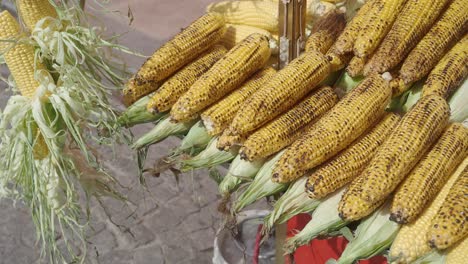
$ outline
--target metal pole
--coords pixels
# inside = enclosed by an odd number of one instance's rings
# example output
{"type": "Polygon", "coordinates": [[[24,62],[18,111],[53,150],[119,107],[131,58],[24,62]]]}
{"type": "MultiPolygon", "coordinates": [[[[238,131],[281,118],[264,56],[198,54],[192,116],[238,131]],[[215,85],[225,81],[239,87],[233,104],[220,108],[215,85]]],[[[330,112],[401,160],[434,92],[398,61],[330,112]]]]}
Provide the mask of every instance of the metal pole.
{"type": "Polygon", "coordinates": [[[303,49],[305,44],[305,32],[307,4],[307,0],[281,0],[279,3],[279,51],[279,56],[278,60],[279,64],[279,69],[281,69],[291,61],[298,57],[303,49]]]}

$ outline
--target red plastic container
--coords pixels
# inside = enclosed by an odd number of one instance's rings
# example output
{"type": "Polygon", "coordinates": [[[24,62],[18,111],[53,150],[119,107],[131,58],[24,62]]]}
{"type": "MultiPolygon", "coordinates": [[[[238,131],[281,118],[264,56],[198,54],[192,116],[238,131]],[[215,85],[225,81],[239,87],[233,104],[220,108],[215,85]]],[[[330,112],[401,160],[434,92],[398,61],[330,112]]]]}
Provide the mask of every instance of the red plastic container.
{"type": "MultiPolygon", "coordinates": [[[[312,240],[309,245],[303,246],[297,249],[293,256],[295,264],[323,264],[330,258],[338,259],[341,254],[344,250],[347,244],[347,240],[342,237],[321,240],[317,239],[312,240]]],[[[302,230],[311,218],[309,214],[300,214],[289,220],[287,224],[287,237],[293,236],[298,230],[302,230]]],[[[358,262],[361,264],[388,264],[385,258],[381,256],[377,256],[367,260],[362,260],[358,262]]],[[[285,263],[289,264],[293,264],[290,257],[286,257],[285,263]]]]}

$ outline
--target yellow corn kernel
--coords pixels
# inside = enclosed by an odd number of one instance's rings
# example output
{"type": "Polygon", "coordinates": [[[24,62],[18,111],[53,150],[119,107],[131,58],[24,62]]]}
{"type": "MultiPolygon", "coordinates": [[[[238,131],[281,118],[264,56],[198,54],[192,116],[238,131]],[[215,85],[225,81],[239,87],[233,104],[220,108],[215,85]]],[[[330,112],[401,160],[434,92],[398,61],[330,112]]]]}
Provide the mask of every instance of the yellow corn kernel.
{"type": "Polygon", "coordinates": [[[210,4],[205,11],[219,13],[223,15],[227,23],[236,24],[247,25],[264,29],[273,32],[278,32],[279,27],[278,14],[278,4],[270,1],[250,1],[224,1],[210,4]]]}
{"type": "Polygon", "coordinates": [[[307,40],[305,48],[306,52],[312,50],[318,51],[324,54],[328,51],[343,30],[346,24],[346,20],[344,14],[340,13],[336,10],[332,10],[327,12],[324,16],[320,17],[314,26],[311,34],[307,40]]]}
{"type": "Polygon", "coordinates": [[[32,31],[37,23],[42,19],[48,17],[57,18],[58,16],[54,6],[47,0],[18,0],[17,5],[19,9],[20,16],[23,21],[29,30],[32,31]]]}
{"type": "Polygon", "coordinates": [[[222,38],[221,37],[220,43],[226,47],[226,48],[230,49],[239,43],[250,35],[254,33],[262,34],[266,36],[270,39],[273,39],[272,35],[269,31],[259,28],[245,25],[227,24],[226,27],[226,32],[222,38]]]}
{"type": "Polygon", "coordinates": [[[243,144],[247,137],[243,135],[236,134],[232,134],[229,129],[228,127],[219,138],[219,139],[217,143],[217,148],[220,150],[229,151],[231,147],[235,146],[239,146],[243,144]]]}
{"type": "MultiPolygon", "coordinates": [[[[359,181],[352,182],[349,187],[349,192],[359,195],[361,200],[365,201],[369,204],[375,204],[384,201],[395,190],[398,185],[416,164],[431,145],[432,143],[436,141],[446,126],[448,122],[450,111],[448,104],[444,99],[438,96],[430,96],[421,99],[402,119],[398,126],[392,132],[390,136],[379,149],[371,161],[366,167],[362,173],[359,181]]],[[[346,198],[343,202],[343,214],[346,219],[355,220],[360,219],[373,212],[371,210],[361,211],[354,208],[351,202],[347,203],[346,198]]]]}
{"type": "Polygon", "coordinates": [[[222,45],[217,45],[212,48],[201,55],[194,61],[187,65],[172,76],[155,92],[147,106],[148,111],[154,113],[169,111],[173,105],[184,93],[188,91],[191,86],[220,59],[226,54],[227,50],[222,45]]]}
{"type": "Polygon", "coordinates": [[[346,71],[348,74],[350,76],[354,78],[355,77],[362,76],[363,74],[363,70],[367,60],[366,59],[365,57],[360,57],[354,56],[351,60],[349,64],[346,69],[346,71]]]}
{"type": "Polygon", "coordinates": [[[211,68],[194,83],[190,88],[173,106],[171,112],[171,119],[176,122],[184,122],[196,116],[207,107],[216,102],[227,94],[238,87],[255,72],[264,67],[270,56],[270,51],[268,38],[261,34],[254,33],[233,48],[211,68]]]}
{"type": "Polygon", "coordinates": [[[334,106],[339,99],[331,87],[324,87],[314,92],[287,112],[283,114],[248,137],[240,151],[241,158],[251,161],[260,158],[265,158],[277,152],[290,144],[295,140],[294,135],[300,130],[312,122],[316,120],[334,106]]]}
{"type": "Polygon", "coordinates": [[[406,4],[398,16],[392,27],[380,45],[364,68],[364,73],[366,76],[373,73],[383,73],[391,70],[400,63],[413,48],[417,45],[419,41],[428,31],[439,16],[449,0],[408,0],[406,4]]]}
{"type": "Polygon", "coordinates": [[[468,235],[467,215],[466,217],[468,202],[468,169],[465,169],[463,173],[459,177],[450,190],[445,200],[432,220],[430,226],[427,236],[428,241],[430,246],[439,250],[447,249],[468,235]]]}
{"type": "Polygon", "coordinates": [[[389,31],[407,0],[380,0],[375,2],[374,10],[367,16],[367,21],[363,22],[354,44],[354,54],[359,57],[363,58],[366,57],[370,57],[389,31]]]}
{"type": "Polygon", "coordinates": [[[154,53],[142,66],[137,73],[135,77],[136,84],[140,86],[147,83],[153,83],[161,81],[172,75],[172,74],[197,57],[202,53],[210,48],[218,42],[224,34],[226,29],[224,20],[221,15],[214,13],[206,14],[195,21],[172,39],[157,50],[154,53]]]}
{"type": "Polygon", "coordinates": [[[236,115],[229,129],[230,133],[244,136],[250,134],[255,130],[289,109],[301,99],[327,77],[330,71],[329,63],[324,55],[315,51],[311,51],[303,54],[294,60],[264,84],[240,110],[236,115]]]}
{"type": "Polygon", "coordinates": [[[342,69],[349,63],[353,56],[352,53],[340,54],[339,53],[336,48],[336,47],[335,43],[328,51],[326,54],[327,58],[330,63],[331,72],[336,72],[342,69]]]}
{"type": "Polygon", "coordinates": [[[468,153],[468,129],[461,124],[456,123],[449,126],[437,142],[425,156],[421,160],[406,178],[396,191],[392,202],[390,219],[398,223],[403,224],[409,223],[415,220],[419,214],[423,211],[427,204],[435,197],[437,193],[459,164],[468,153]]]}
{"type": "Polygon", "coordinates": [[[122,92],[123,98],[123,102],[125,106],[129,106],[131,105],[143,97],[151,93],[156,90],[160,87],[160,82],[149,82],[138,85],[134,77],[132,77],[125,85],[125,87],[122,92]]]}
{"type": "Polygon", "coordinates": [[[426,238],[431,225],[431,221],[445,200],[450,190],[459,177],[464,173],[466,174],[468,167],[468,159],[466,156],[464,160],[458,167],[454,173],[450,177],[436,197],[418,218],[412,223],[402,226],[395,239],[390,249],[389,256],[390,260],[395,261],[395,263],[410,263],[429,252],[432,249],[430,248],[426,238]]]}
{"type": "Polygon", "coordinates": [[[464,35],[466,36],[450,50],[441,60],[430,73],[423,87],[422,92],[423,96],[434,94],[447,98],[451,95],[453,91],[468,75],[468,35],[464,35]]]}
{"type": "Polygon", "coordinates": [[[277,72],[273,68],[269,67],[259,71],[246,81],[241,87],[230,94],[217,103],[213,105],[202,113],[201,117],[206,128],[209,134],[213,136],[220,134],[229,126],[237,112],[248,98],[253,94],[268,80],[277,72]]]}
{"type": "MultiPolygon", "coordinates": [[[[461,38],[466,30],[466,26],[468,19],[468,5],[466,0],[454,0],[436,24],[431,29],[411,52],[402,65],[400,71],[400,76],[406,85],[412,84],[426,76],[434,67],[455,42],[461,38]]],[[[468,57],[467,53],[465,53],[465,58],[468,57]]],[[[465,62],[464,67],[468,69],[465,62]]],[[[468,47],[464,49],[467,51],[468,47]]]]}
{"type": "Polygon", "coordinates": [[[306,185],[306,191],[310,198],[317,199],[322,198],[344,186],[356,178],[375,154],[376,150],[380,147],[391,132],[396,126],[401,118],[397,114],[389,113],[374,127],[353,142],[353,144],[329,161],[325,163],[309,175],[306,185]]]}
{"type": "Polygon", "coordinates": [[[463,241],[460,242],[456,245],[449,249],[446,259],[446,264],[464,264],[466,261],[466,252],[468,252],[468,238],[464,238],[463,241]]]}
{"type": "Polygon", "coordinates": [[[273,171],[273,181],[283,183],[291,182],[301,176],[297,174],[302,171],[314,168],[344,149],[349,145],[384,115],[386,107],[390,101],[391,97],[391,90],[387,81],[377,74],[364,80],[348,94],[333,108],[323,117],[318,121],[308,133],[295,142],[286,150],[277,163],[273,171]]]}

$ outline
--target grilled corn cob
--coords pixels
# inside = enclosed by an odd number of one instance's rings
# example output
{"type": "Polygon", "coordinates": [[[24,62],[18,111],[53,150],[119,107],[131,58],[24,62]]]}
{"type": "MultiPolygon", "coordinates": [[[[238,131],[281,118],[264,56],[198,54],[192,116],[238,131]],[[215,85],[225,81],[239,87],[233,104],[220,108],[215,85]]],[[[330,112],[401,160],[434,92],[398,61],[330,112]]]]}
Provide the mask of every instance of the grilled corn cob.
{"type": "Polygon", "coordinates": [[[336,48],[336,42],[328,51],[326,54],[327,60],[328,60],[330,64],[331,72],[336,72],[342,69],[349,63],[352,58],[352,53],[340,54],[339,53],[336,48]]]}
{"type": "Polygon", "coordinates": [[[245,25],[227,24],[226,27],[226,32],[222,38],[221,37],[220,43],[226,47],[226,48],[230,49],[253,33],[256,33],[264,35],[271,39],[273,38],[272,34],[268,31],[260,28],[245,25]]]}
{"type": "Polygon", "coordinates": [[[19,10],[20,16],[27,27],[31,32],[35,27],[36,23],[42,19],[48,17],[57,18],[58,16],[54,6],[52,6],[49,0],[18,0],[17,5],[19,10]]]}
{"type": "Polygon", "coordinates": [[[306,43],[305,50],[308,51],[313,50],[318,51],[325,54],[333,44],[339,35],[343,30],[346,24],[346,20],[344,14],[340,13],[336,10],[331,10],[317,21],[313,28],[311,35],[308,39],[306,43]]]}
{"type": "Polygon", "coordinates": [[[377,74],[366,79],[357,87],[348,94],[329,112],[323,117],[302,137],[291,145],[282,156],[276,165],[272,180],[276,182],[289,182],[299,177],[298,172],[314,168],[315,167],[336,154],[347,146],[364,132],[374,123],[384,115],[384,111],[391,98],[391,91],[387,81],[377,74]]]}
{"type": "Polygon", "coordinates": [[[345,219],[350,220],[356,220],[368,215],[373,212],[372,206],[384,202],[386,197],[393,191],[419,160],[432,143],[437,139],[447,125],[450,112],[449,106],[444,99],[438,96],[429,96],[420,100],[402,119],[400,123],[390,136],[379,149],[374,157],[364,170],[359,178],[351,183],[340,204],[340,212],[345,219]],[[364,206],[359,205],[362,201],[366,202],[364,206]]]}
{"type": "Polygon", "coordinates": [[[122,94],[123,102],[125,106],[130,106],[145,96],[148,95],[159,88],[160,84],[160,82],[150,82],[139,85],[137,83],[134,77],[133,77],[129,79],[129,80],[125,85],[124,90],[123,88],[122,94]]]}
{"type": "MultiPolygon", "coordinates": [[[[468,5],[465,0],[454,0],[439,20],[411,52],[402,65],[400,71],[400,77],[406,86],[408,86],[426,76],[434,67],[437,63],[450,48],[454,42],[460,39],[466,31],[468,24],[468,5]]],[[[465,46],[465,65],[459,65],[462,67],[468,68],[467,64],[468,56],[467,49],[465,46]]]]}
{"type": "Polygon", "coordinates": [[[137,73],[135,77],[136,84],[140,86],[147,83],[153,83],[164,80],[185,65],[213,46],[224,34],[226,29],[224,19],[221,15],[213,13],[206,14],[195,21],[172,39],[157,50],[142,66],[137,73]]]}
{"type": "Polygon", "coordinates": [[[373,11],[368,16],[366,22],[363,22],[355,41],[353,50],[355,55],[361,58],[368,57],[373,53],[392,26],[395,20],[406,2],[406,0],[380,0],[375,2],[375,6],[373,11]]]}
{"type": "Polygon", "coordinates": [[[267,30],[271,32],[277,32],[279,27],[278,14],[278,4],[270,1],[255,1],[224,1],[217,3],[210,4],[205,11],[219,13],[223,15],[227,23],[236,24],[247,25],[267,30]]]}
{"type": "Polygon", "coordinates": [[[287,112],[249,136],[240,150],[241,157],[250,161],[260,158],[265,158],[275,153],[291,143],[295,140],[294,135],[301,129],[321,116],[334,106],[338,100],[338,97],[330,87],[324,87],[315,92],[287,112]]]}
{"type": "Polygon", "coordinates": [[[381,0],[370,0],[365,3],[359,10],[353,18],[347,25],[344,30],[338,38],[335,44],[337,53],[339,54],[343,54],[352,53],[355,41],[363,24],[367,22],[368,17],[374,8],[376,3],[381,0]]]}
{"type": "Polygon", "coordinates": [[[431,247],[440,250],[450,247],[468,235],[467,217],[466,215],[468,211],[468,169],[465,169],[450,190],[445,200],[432,220],[430,226],[428,233],[427,238],[431,247]]]}
{"type": "MultiPolygon", "coordinates": [[[[22,95],[30,99],[34,99],[36,96],[36,92],[40,85],[35,76],[36,72],[45,68],[42,64],[35,59],[35,54],[34,47],[20,40],[26,36],[20,31],[20,26],[14,17],[7,11],[0,12],[0,39],[5,40],[11,40],[11,42],[1,41],[0,44],[0,50],[11,73],[16,83],[18,89],[22,95]]],[[[49,154],[49,150],[44,139],[42,134],[37,129],[34,131],[33,151],[35,159],[39,160],[43,159],[49,154]]]]}
{"type": "Polygon", "coordinates": [[[445,264],[464,264],[466,261],[466,252],[468,252],[468,238],[466,238],[460,242],[449,250],[447,254],[446,260],[445,264]]]}
{"type": "Polygon", "coordinates": [[[403,225],[396,237],[390,249],[389,256],[390,260],[394,261],[397,263],[410,263],[421,256],[427,253],[431,250],[426,238],[431,225],[431,221],[445,200],[450,190],[459,177],[461,177],[462,173],[466,173],[468,166],[468,159],[466,156],[464,160],[458,167],[435,198],[419,217],[412,223],[405,225],[403,225]]]}
{"type": "Polygon", "coordinates": [[[398,123],[400,119],[398,115],[390,113],[385,116],[382,121],[368,132],[355,141],[352,145],[329,161],[310,174],[306,186],[306,190],[310,198],[315,199],[324,197],[344,186],[358,176],[374,155],[379,146],[383,144],[384,141],[398,123]]]}
{"type": "Polygon", "coordinates": [[[263,67],[270,56],[270,52],[268,40],[266,36],[256,33],[251,35],[232,49],[209,70],[191,86],[189,90],[173,105],[171,112],[171,117],[173,121],[178,122],[185,121],[197,115],[203,110],[233,90],[237,88],[248,78],[255,72],[263,67]]]}
{"type": "Polygon", "coordinates": [[[461,124],[456,123],[449,126],[438,141],[416,166],[397,190],[393,199],[391,210],[391,220],[401,224],[413,222],[424,209],[429,201],[433,199],[446,181],[466,155],[468,154],[468,129],[461,124]]]}
{"type": "Polygon", "coordinates": [[[257,92],[249,100],[236,115],[228,131],[234,135],[247,135],[290,108],[327,77],[330,71],[329,63],[323,54],[315,51],[311,51],[301,55],[280,71],[257,92]]]}
{"type": "Polygon", "coordinates": [[[239,88],[223,99],[206,110],[200,115],[209,134],[214,136],[219,134],[228,127],[237,112],[248,98],[253,94],[268,80],[277,72],[273,68],[269,67],[256,73],[239,88]]]}
{"type": "Polygon", "coordinates": [[[422,91],[424,96],[435,94],[439,95],[445,98],[448,98],[456,87],[467,77],[468,73],[468,34],[463,39],[452,48],[441,60],[430,73],[426,81],[422,91]]]}
{"type": "Polygon", "coordinates": [[[351,60],[349,64],[346,69],[346,71],[348,74],[350,76],[354,78],[355,77],[362,76],[363,74],[363,70],[367,60],[366,59],[365,57],[360,57],[354,56],[351,60]]]}
{"type": "Polygon", "coordinates": [[[148,111],[153,113],[164,112],[170,110],[172,106],[195,82],[199,78],[207,71],[220,59],[226,54],[227,50],[222,45],[217,45],[203,54],[193,62],[189,64],[172,76],[155,92],[147,106],[148,111]]]}
{"type": "Polygon", "coordinates": [[[389,32],[364,68],[364,73],[366,76],[373,73],[381,73],[389,71],[399,64],[427,32],[442,11],[449,0],[408,0],[389,32]]]}

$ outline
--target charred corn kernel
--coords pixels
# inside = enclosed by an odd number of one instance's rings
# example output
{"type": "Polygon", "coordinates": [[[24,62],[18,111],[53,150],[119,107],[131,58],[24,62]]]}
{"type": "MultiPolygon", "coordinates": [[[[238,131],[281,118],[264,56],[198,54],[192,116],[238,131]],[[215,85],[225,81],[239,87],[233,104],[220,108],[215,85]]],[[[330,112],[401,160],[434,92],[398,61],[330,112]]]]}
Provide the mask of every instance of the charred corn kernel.
{"type": "Polygon", "coordinates": [[[407,0],[380,0],[375,2],[375,6],[373,11],[367,16],[367,22],[363,22],[360,30],[355,41],[353,50],[355,55],[362,58],[364,57],[368,57],[372,54],[389,31],[407,0]]]}
{"type": "Polygon", "coordinates": [[[279,4],[269,1],[251,1],[225,1],[210,4],[207,8],[207,12],[215,12],[223,15],[227,23],[236,24],[247,25],[264,29],[273,32],[277,32],[279,27],[278,12],[279,4]]]}
{"type": "Polygon", "coordinates": [[[436,197],[418,218],[412,223],[402,226],[395,239],[390,249],[389,258],[397,263],[411,263],[418,258],[428,253],[431,249],[426,238],[431,225],[431,221],[445,200],[450,190],[459,177],[464,173],[466,175],[468,167],[468,159],[466,156],[464,160],[458,167],[454,173],[450,177],[436,197]]]}
{"type": "Polygon", "coordinates": [[[372,125],[384,115],[384,111],[390,100],[391,96],[391,91],[387,81],[377,74],[364,80],[348,94],[310,129],[308,133],[292,144],[281,157],[273,171],[273,181],[283,183],[289,182],[294,180],[301,176],[298,172],[314,168],[319,165],[345,148],[368,129],[372,125]]]}
{"type": "Polygon", "coordinates": [[[390,219],[398,223],[403,224],[409,223],[415,220],[419,214],[423,211],[426,206],[436,195],[459,164],[468,153],[468,129],[461,124],[456,123],[449,126],[437,142],[425,156],[421,160],[406,178],[396,191],[392,202],[390,219]]]}
{"type": "Polygon", "coordinates": [[[399,64],[413,48],[417,45],[419,41],[428,31],[445,7],[449,0],[408,0],[388,33],[380,45],[364,68],[364,74],[367,75],[374,73],[381,73],[389,71],[399,64]]]}
{"type": "Polygon", "coordinates": [[[214,13],[206,14],[195,21],[172,39],[161,47],[144,63],[135,76],[136,84],[141,85],[150,82],[154,83],[165,79],[207,50],[220,40],[226,31],[224,19],[221,15],[214,13]]]}
{"type": "Polygon", "coordinates": [[[251,161],[260,158],[265,158],[291,144],[294,139],[293,135],[298,131],[321,116],[333,107],[339,99],[331,87],[325,87],[314,92],[309,96],[290,110],[269,123],[248,137],[240,151],[241,158],[251,161]]]}
{"type": "Polygon", "coordinates": [[[365,3],[356,14],[350,22],[346,26],[341,34],[338,38],[335,43],[337,54],[341,54],[352,53],[355,41],[359,33],[361,26],[366,23],[369,13],[374,9],[376,2],[379,2],[381,0],[370,0],[365,3]]]}
{"type": "Polygon", "coordinates": [[[375,154],[376,150],[380,147],[391,132],[396,126],[401,118],[398,115],[390,113],[385,116],[377,125],[359,138],[345,150],[321,166],[309,175],[306,185],[306,191],[311,199],[315,199],[322,198],[344,186],[357,177],[375,154]]]}
{"type": "Polygon", "coordinates": [[[347,65],[346,71],[348,74],[350,76],[354,78],[355,77],[362,76],[363,74],[363,70],[366,62],[367,60],[365,59],[367,58],[354,56],[351,60],[348,66],[347,65]]]}
{"type": "Polygon", "coordinates": [[[273,39],[272,35],[269,31],[259,28],[245,25],[227,24],[226,27],[226,32],[222,38],[221,37],[220,43],[226,47],[226,48],[230,49],[253,33],[257,33],[262,34],[266,36],[270,39],[273,39]]]}
{"type": "MultiPolygon", "coordinates": [[[[34,47],[18,40],[25,37],[24,33],[21,33],[19,24],[15,18],[7,11],[0,12],[0,39],[5,40],[10,40],[10,42],[0,41],[0,50],[11,73],[21,94],[29,99],[33,99],[40,84],[35,78],[35,71],[44,69],[44,66],[35,60],[35,54],[34,47]]],[[[34,139],[33,151],[35,159],[40,160],[44,158],[48,155],[49,151],[42,134],[38,133],[38,129],[36,129],[34,139]]]]}
{"type": "Polygon", "coordinates": [[[339,53],[336,48],[336,47],[335,43],[328,51],[326,54],[328,60],[330,64],[331,72],[336,72],[342,69],[349,63],[352,58],[352,53],[340,54],[339,53]]]}
{"type": "Polygon", "coordinates": [[[171,118],[173,121],[180,122],[186,121],[196,115],[207,107],[214,103],[227,94],[238,87],[255,72],[263,67],[268,60],[270,56],[269,42],[267,37],[261,34],[254,33],[233,48],[211,68],[194,83],[190,88],[173,106],[171,112],[171,118]]]}
{"type": "Polygon", "coordinates": [[[466,252],[468,252],[468,238],[464,238],[463,241],[460,242],[449,250],[447,254],[446,260],[445,264],[464,264],[466,261],[466,252]]]}
{"type": "Polygon", "coordinates": [[[123,102],[126,106],[130,106],[131,105],[143,97],[151,93],[156,90],[160,87],[160,82],[149,82],[138,85],[134,77],[132,77],[125,85],[125,87],[122,92],[123,98],[123,102]]]}
{"type": "Polygon", "coordinates": [[[390,85],[392,89],[394,98],[395,97],[398,96],[402,94],[406,91],[410,89],[412,85],[412,83],[410,83],[406,84],[403,80],[403,79],[398,76],[397,76],[390,81],[390,85]]]}
{"type": "Polygon", "coordinates": [[[453,91],[468,75],[468,35],[467,35],[449,51],[434,68],[429,75],[422,90],[423,96],[434,94],[447,98],[451,95],[453,91]]]}
{"type": "Polygon", "coordinates": [[[467,215],[468,207],[468,169],[465,170],[456,181],[450,190],[445,200],[432,220],[430,226],[427,237],[430,246],[439,250],[447,249],[468,235],[467,215]]]}
{"type": "MultiPolygon", "coordinates": [[[[411,52],[402,65],[400,71],[400,76],[403,80],[405,84],[411,84],[425,77],[434,67],[437,63],[456,41],[460,39],[466,31],[468,20],[468,5],[466,0],[454,0],[436,24],[431,29],[411,52]]],[[[464,67],[468,69],[467,63],[468,57],[467,52],[468,48],[465,47],[465,63],[464,67]]]]}
{"type": "Polygon", "coordinates": [[[308,51],[313,50],[318,51],[324,54],[328,51],[343,30],[346,24],[346,20],[344,14],[340,13],[336,10],[333,10],[328,12],[317,21],[312,30],[312,32],[306,43],[305,50],[308,51]]]}
{"type": "Polygon", "coordinates": [[[264,84],[262,88],[255,93],[236,115],[229,129],[231,133],[245,136],[252,132],[285,111],[289,109],[327,77],[330,71],[329,63],[324,55],[315,51],[311,51],[303,54],[294,60],[264,84]]]}
{"type": "Polygon", "coordinates": [[[217,148],[221,150],[228,151],[229,151],[231,147],[236,146],[240,146],[246,140],[246,136],[237,134],[233,135],[235,134],[230,133],[229,128],[227,128],[219,138],[217,145],[217,148]]]}
{"type": "Polygon", "coordinates": [[[209,134],[213,136],[220,134],[229,126],[238,110],[239,110],[245,101],[253,94],[269,79],[277,72],[273,68],[269,67],[259,71],[250,78],[238,89],[234,91],[223,99],[206,110],[200,115],[209,134]]]}
{"type": "MultiPolygon", "coordinates": [[[[450,112],[449,106],[445,100],[438,96],[428,96],[420,100],[402,119],[398,126],[392,132],[390,136],[379,149],[371,161],[366,167],[362,173],[359,181],[352,182],[349,187],[349,192],[361,196],[357,198],[365,201],[369,204],[373,204],[384,201],[416,164],[431,145],[439,136],[447,125],[450,112]]],[[[362,211],[353,207],[353,198],[342,200],[344,209],[342,212],[346,219],[360,219],[372,213],[372,210],[362,211]]]]}
{"type": "Polygon", "coordinates": [[[197,59],[180,70],[164,82],[164,84],[155,92],[147,106],[148,111],[153,113],[169,111],[172,106],[184,93],[188,91],[191,86],[220,59],[226,54],[227,50],[222,45],[217,45],[212,48],[203,54],[197,59]]]}
{"type": "Polygon", "coordinates": [[[58,16],[54,6],[52,6],[49,0],[18,0],[17,3],[20,12],[20,16],[23,21],[29,30],[32,31],[37,23],[39,21],[44,18],[48,17],[57,18],[58,16]]]}

